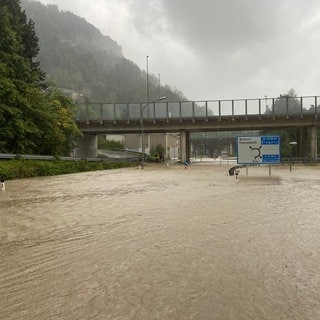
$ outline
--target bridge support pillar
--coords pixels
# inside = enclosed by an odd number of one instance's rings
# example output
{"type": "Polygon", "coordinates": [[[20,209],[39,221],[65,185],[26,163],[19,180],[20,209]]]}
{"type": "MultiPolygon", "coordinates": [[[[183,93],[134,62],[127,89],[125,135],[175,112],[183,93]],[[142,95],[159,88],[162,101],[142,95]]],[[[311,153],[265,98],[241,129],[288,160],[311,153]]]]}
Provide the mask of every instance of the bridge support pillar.
{"type": "Polygon", "coordinates": [[[317,161],[317,128],[318,127],[314,126],[310,128],[310,139],[311,147],[310,152],[311,150],[311,156],[312,160],[317,161]]]}
{"type": "Polygon", "coordinates": [[[229,147],[229,155],[233,155],[233,142],[230,142],[229,147]]]}
{"type": "Polygon", "coordinates": [[[307,127],[302,127],[299,131],[300,138],[298,142],[297,148],[298,152],[297,151],[297,156],[301,157],[306,158],[308,157],[310,153],[310,149],[308,144],[306,142],[309,138],[309,131],[307,127]]]}
{"type": "Polygon", "coordinates": [[[186,160],[190,161],[190,133],[186,130],[181,130],[180,133],[180,147],[181,153],[180,153],[182,162],[183,161],[186,160]]]}
{"type": "Polygon", "coordinates": [[[86,158],[93,158],[97,157],[97,136],[95,135],[84,134],[83,138],[77,141],[77,146],[74,151],[74,155],[75,157],[86,158]]]}

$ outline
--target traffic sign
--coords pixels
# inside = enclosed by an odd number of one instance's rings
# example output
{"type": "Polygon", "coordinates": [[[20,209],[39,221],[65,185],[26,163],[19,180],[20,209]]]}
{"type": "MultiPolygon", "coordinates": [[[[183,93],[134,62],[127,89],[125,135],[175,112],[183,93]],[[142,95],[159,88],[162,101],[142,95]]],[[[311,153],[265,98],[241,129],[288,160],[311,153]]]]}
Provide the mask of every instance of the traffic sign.
{"type": "Polygon", "coordinates": [[[269,135],[265,136],[237,136],[237,164],[273,164],[280,163],[280,136],[276,135],[269,135]]]}

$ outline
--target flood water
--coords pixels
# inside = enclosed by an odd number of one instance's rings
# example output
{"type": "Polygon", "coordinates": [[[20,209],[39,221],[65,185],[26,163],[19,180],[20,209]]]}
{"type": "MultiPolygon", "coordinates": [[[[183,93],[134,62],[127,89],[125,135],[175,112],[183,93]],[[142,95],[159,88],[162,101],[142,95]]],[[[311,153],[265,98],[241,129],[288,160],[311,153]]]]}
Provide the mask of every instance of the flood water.
{"type": "Polygon", "coordinates": [[[180,165],[165,166],[149,165],[143,170],[132,168],[49,177],[7,181],[6,190],[0,192],[0,318],[5,320],[82,319],[148,319],[243,320],[284,319],[311,320],[320,319],[320,167],[295,166],[291,172],[286,166],[273,167],[271,177],[266,167],[249,168],[247,177],[245,169],[241,169],[239,180],[226,176],[227,166],[194,164],[187,171],[180,165]]]}

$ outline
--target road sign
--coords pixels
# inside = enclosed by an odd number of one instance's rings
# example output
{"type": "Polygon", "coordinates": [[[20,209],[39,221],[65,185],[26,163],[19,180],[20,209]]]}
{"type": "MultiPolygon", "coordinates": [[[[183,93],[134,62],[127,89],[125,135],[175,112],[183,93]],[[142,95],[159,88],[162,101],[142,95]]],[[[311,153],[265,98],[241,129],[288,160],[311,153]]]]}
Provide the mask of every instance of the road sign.
{"type": "Polygon", "coordinates": [[[237,137],[237,164],[273,164],[280,163],[280,136],[276,135],[269,136],[241,136],[237,137]]]}

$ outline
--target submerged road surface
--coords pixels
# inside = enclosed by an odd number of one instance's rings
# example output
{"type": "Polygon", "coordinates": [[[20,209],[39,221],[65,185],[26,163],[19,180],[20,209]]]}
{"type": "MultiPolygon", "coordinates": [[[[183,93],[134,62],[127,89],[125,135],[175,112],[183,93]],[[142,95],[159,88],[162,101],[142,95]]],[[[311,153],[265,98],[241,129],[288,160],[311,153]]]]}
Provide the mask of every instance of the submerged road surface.
{"type": "Polygon", "coordinates": [[[320,319],[320,167],[295,167],[291,173],[287,167],[273,168],[271,178],[266,167],[249,168],[249,177],[242,168],[238,180],[226,175],[227,167],[223,165],[203,165],[197,164],[184,171],[183,166],[147,166],[143,171],[133,168],[11,181],[6,181],[6,191],[0,192],[0,318],[5,320],[102,319],[140,319],[253,320],[273,319],[308,320],[320,319]]]}

